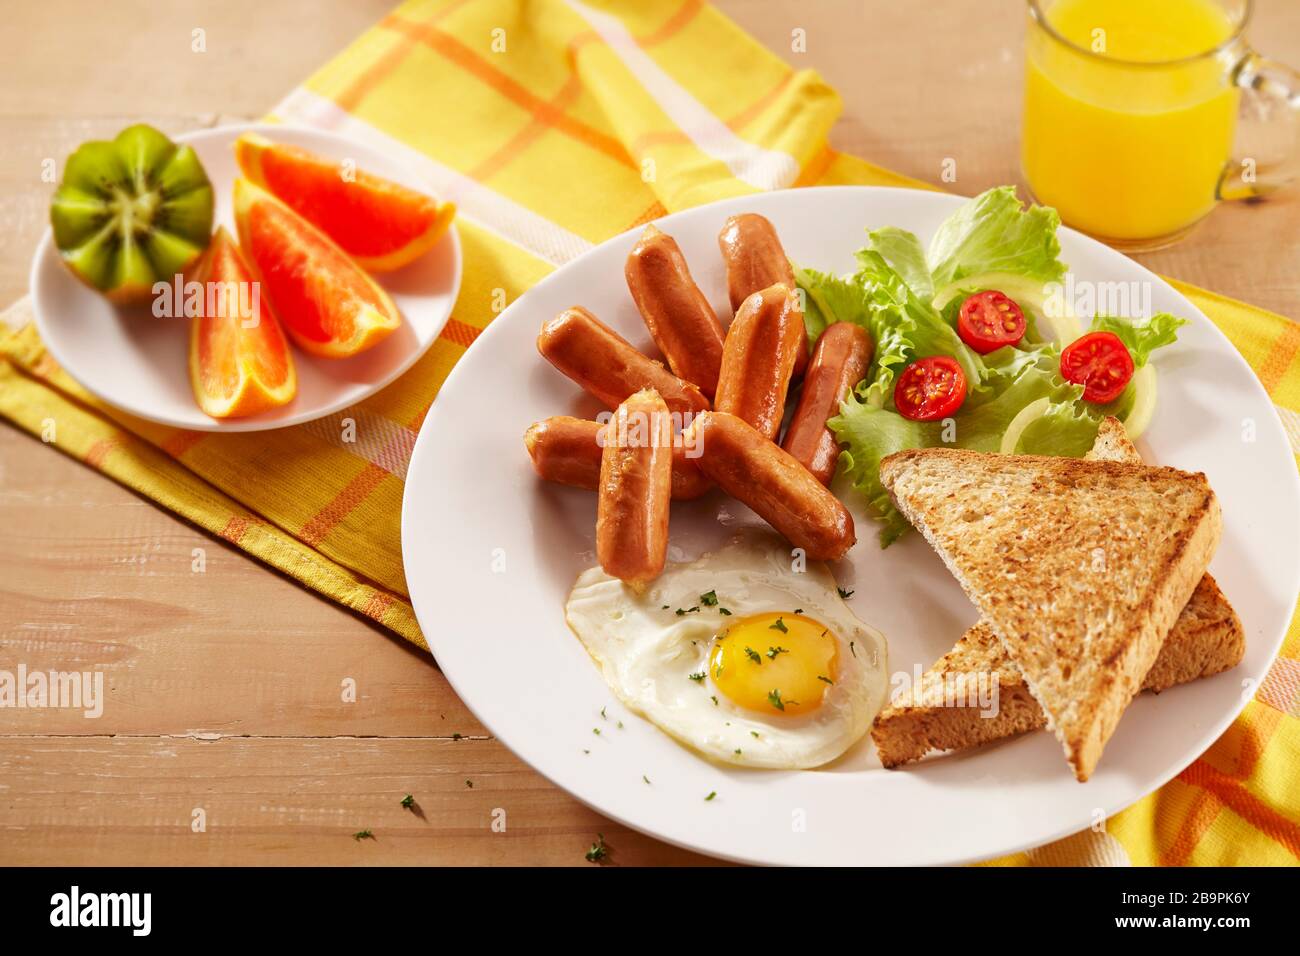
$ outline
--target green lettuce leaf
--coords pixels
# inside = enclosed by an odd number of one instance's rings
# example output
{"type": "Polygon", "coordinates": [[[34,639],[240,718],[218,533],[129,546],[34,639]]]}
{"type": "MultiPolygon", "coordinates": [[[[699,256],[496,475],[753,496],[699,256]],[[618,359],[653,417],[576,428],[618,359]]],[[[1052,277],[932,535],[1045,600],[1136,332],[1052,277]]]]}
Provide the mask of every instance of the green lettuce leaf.
{"type": "Polygon", "coordinates": [[[861,287],[867,303],[867,327],[877,350],[867,377],[869,396],[873,404],[881,407],[892,394],[892,388],[897,372],[915,359],[937,355],[948,355],[962,366],[970,391],[981,389],[985,374],[985,367],[979,355],[967,347],[928,300],[918,296],[898,272],[875,249],[863,249],[856,254],[860,267],[855,279],[861,287]]]}
{"type": "Polygon", "coordinates": [[[870,328],[866,317],[867,305],[861,286],[851,277],[842,278],[812,269],[796,267],[794,271],[797,285],[803,295],[804,315],[810,350],[827,326],[837,321],[847,321],[870,328]]]}
{"type": "Polygon", "coordinates": [[[934,298],[935,291],[924,248],[916,234],[896,227],[885,227],[868,233],[868,247],[878,253],[909,287],[917,298],[927,302],[934,298]]]}
{"type": "Polygon", "coordinates": [[[931,242],[928,253],[934,289],[941,291],[967,278],[994,273],[1003,273],[1027,278],[1041,284],[1061,281],[1067,269],[1059,259],[1060,247],[1055,233],[1061,219],[1054,209],[1035,205],[1023,210],[1012,186],[1005,186],[989,190],[970,200],[940,226],[931,242]]]}
{"type": "MultiPolygon", "coordinates": [[[[810,348],[828,325],[837,321],[849,321],[865,328],[873,341],[873,361],[859,391],[874,405],[881,408],[891,400],[893,384],[899,371],[916,358],[942,354],[955,358],[962,367],[971,390],[980,388],[986,371],[980,357],[963,344],[953,328],[875,249],[862,249],[857,255],[861,267],[855,275],[840,277],[803,267],[795,269],[796,282],[803,294],[810,348]]],[[[900,240],[895,250],[905,248],[907,240],[900,240]]]]}
{"type": "Polygon", "coordinates": [[[1141,369],[1145,365],[1154,349],[1171,344],[1176,340],[1178,329],[1186,324],[1185,320],[1163,311],[1146,319],[1139,318],[1135,319],[1112,316],[1095,316],[1089,331],[1109,331],[1118,336],[1124,343],[1132,355],[1136,367],[1141,369]]]}

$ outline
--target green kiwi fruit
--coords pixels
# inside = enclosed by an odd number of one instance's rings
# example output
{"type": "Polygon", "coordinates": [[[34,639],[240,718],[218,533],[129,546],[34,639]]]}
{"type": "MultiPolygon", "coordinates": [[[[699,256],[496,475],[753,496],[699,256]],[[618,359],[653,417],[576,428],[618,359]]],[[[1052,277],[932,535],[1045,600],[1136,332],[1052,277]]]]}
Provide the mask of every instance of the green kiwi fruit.
{"type": "Polygon", "coordinates": [[[126,128],[113,140],[84,142],[67,160],[62,182],[54,196],[50,211],[55,243],[66,265],[80,279],[117,303],[146,301],[156,281],[169,281],[192,265],[209,244],[212,230],[214,198],[210,182],[193,148],[175,144],[156,129],[142,124],[126,128]]]}

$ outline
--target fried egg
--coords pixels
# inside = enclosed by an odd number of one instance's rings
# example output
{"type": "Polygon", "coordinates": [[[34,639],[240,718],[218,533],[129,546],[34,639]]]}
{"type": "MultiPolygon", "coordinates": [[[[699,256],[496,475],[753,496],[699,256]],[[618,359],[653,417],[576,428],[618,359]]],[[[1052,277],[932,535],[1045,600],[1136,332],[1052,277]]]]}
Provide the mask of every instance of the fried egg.
{"type": "Polygon", "coordinates": [[[750,533],[691,563],[671,564],[641,596],[597,567],[579,576],[566,604],[566,621],[600,668],[607,685],[623,704],[684,744],[715,760],[739,766],[793,769],[818,766],[836,758],[862,737],[887,696],[887,647],[882,635],[859,620],[846,605],[827,566],[814,562],[802,569],[783,540],[766,533],[750,533]]]}

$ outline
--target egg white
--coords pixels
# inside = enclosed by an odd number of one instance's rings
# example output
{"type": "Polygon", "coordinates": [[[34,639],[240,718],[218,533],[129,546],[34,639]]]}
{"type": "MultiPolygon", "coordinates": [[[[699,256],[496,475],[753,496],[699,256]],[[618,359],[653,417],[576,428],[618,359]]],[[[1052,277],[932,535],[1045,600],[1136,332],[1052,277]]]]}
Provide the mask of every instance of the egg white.
{"type": "Polygon", "coordinates": [[[839,595],[834,577],[823,563],[809,562],[805,570],[795,570],[789,545],[769,533],[751,532],[691,563],[671,564],[641,596],[597,567],[580,574],[566,604],[566,621],[599,666],[608,685],[622,703],[682,743],[715,760],[739,766],[788,769],[813,768],[835,759],[862,737],[887,697],[887,647],[883,635],[859,621],[839,595]],[[792,613],[796,608],[828,627],[838,642],[837,677],[825,692],[821,706],[806,714],[788,715],[774,709],[770,715],[734,704],[714,685],[708,662],[713,636],[744,617],[769,612],[792,613]],[[700,596],[712,591],[717,594],[717,606],[704,606],[700,596]],[[704,672],[704,680],[690,679],[704,672]]]}

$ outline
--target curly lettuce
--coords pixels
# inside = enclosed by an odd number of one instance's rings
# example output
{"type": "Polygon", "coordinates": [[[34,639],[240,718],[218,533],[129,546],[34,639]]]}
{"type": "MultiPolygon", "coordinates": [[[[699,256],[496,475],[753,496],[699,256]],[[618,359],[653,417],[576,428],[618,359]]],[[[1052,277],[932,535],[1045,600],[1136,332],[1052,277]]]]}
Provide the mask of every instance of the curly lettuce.
{"type": "Polygon", "coordinates": [[[1178,329],[1187,324],[1185,320],[1163,311],[1149,318],[1131,318],[1098,315],[1093,319],[1089,331],[1108,331],[1117,335],[1129,350],[1138,369],[1145,366],[1153,350],[1172,344],[1176,339],[1178,329]]]}
{"type": "Polygon", "coordinates": [[[962,343],[954,328],[873,248],[865,248],[857,253],[859,268],[855,274],[841,277],[807,268],[795,269],[796,282],[803,294],[806,324],[811,347],[830,322],[847,321],[862,326],[870,335],[874,347],[872,362],[863,386],[865,397],[879,408],[889,400],[897,373],[916,358],[942,354],[956,358],[973,387],[979,387],[986,375],[982,359],[962,343]]]}
{"type": "Polygon", "coordinates": [[[867,326],[877,351],[868,375],[868,396],[877,404],[883,404],[892,391],[897,372],[916,359],[936,355],[953,357],[961,367],[971,388],[979,388],[986,374],[981,357],[963,343],[955,330],[929,302],[919,296],[897,271],[890,267],[882,255],[873,249],[862,249],[856,255],[860,267],[854,278],[863,290],[867,305],[867,326]]]}
{"type": "Polygon", "coordinates": [[[928,257],[934,289],[943,290],[975,277],[1005,274],[1027,279],[1042,285],[1063,280],[1067,267],[1059,260],[1060,248],[1056,233],[1061,219],[1053,208],[1040,206],[1022,207],[1013,187],[1006,186],[988,190],[966,203],[938,228],[929,246],[928,257]]]}
{"type": "Polygon", "coordinates": [[[924,248],[915,234],[897,227],[885,227],[868,232],[868,248],[879,254],[889,267],[901,277],[916,297],[928,302],[934,300],[935,290],[924,248]]]}
{"type": "MultiPolygon", "coordinates": [[[[840,472],[862,493],[881,523],[880,542],[885,547],[909,528],[878,479],[881,459],[903,449],[944,445],[988,452],[1007,450],[1030,454],[1082,456],[1090,449],[1105,414],[1125,419],[1136,406],[1137,377],[1117,400],[1104,406],[1083,401],[1082,387],[1065,381],[1058,370],[1062,343],[1047,340],[1035,326],[1035,311],[1026,307],[1027,333],[1021,343],[981,356],[963,344],[955,328],[957,312],[967,294],[991,287],[1041,305],[1043,287],[1061,281],[1066,273],[1055,232],[1060,220],[1054,210],[1035,206],[1023,209],[1010,186],[977,195],[942,223],[927,250],[913,233],[892,226],[869,231],[867,245],[856,253],[858,271],[841,277],[806,268],[796,269],[796,280],[804,294],[810,346],[833,321],[849,321],[866,328],[874,344],[873,360],[864,379],[841,405],[840,414],[827,422],[841,444],[840,472]],[[897,377],[913,360],[934,355],[949,355],[961,365],[968,384],[967,400],[953,416],[933,423],[904,419],[894,408],[892,391],[897,377]]],[[[1165,312],[1146,319],[1097,315],[1090,329],[1111,331],[1122,339],[1141,371],[1154,350],[1172,343],[1183,320],[1165,312]]],[[[1149,380],[1144,405],[1154,400],[1154,384],[1149,380]]],[[[1079,334],[1072,319],[1066,339],[1079,334]]]]}

